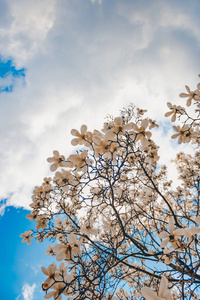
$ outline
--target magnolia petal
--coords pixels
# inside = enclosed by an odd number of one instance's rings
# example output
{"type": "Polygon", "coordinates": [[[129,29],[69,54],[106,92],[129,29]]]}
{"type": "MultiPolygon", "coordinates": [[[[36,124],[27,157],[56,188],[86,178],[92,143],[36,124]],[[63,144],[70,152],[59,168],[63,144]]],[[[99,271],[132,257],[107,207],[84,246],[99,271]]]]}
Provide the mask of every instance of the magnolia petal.
{"type": "Polygon", "coordinates": [[[200,227],[196,227],[192,226],[192,227],[188,229],[189,231],[192,235],[200,233],[200,227]]]}
{"type": "Polygon", "coordinates": [[[173,139],[177,138],[179,135],[179,133],[175,134],[174,134],[170,137],[173,139]]]}
{"type": "Polygon", "coordinates": [[[87,126],[86,125],[82,125],[80,129],[81,134],[84,135],[87,131],[87,126]]]}
{"type": "Polygon", "coordinates": [[[132,123],[129,123],[125,125],[122,127],[126,130],[128,130],[132,129],[132,123]]]}
{"type": "Polygon", "coordinates": [[[171,118],[171,122],[175,122],[176,120],[176,114],[174,113],[171,118]]]}
{"type": "Polygon", "coordinates": [[[147,119],[144,119],[141,123],[141,127],[145,128],[145,130],[148,126],[148,122],[149,123],[147,119]]]}
{"type": "Polygon", "coordinates": [[[139,130],[138,126],[134,123],[132,125],[133,130],[138,132],[139,130]]]}
{"type": "Polygon", "coordinates": [[[110,130],[106,133],[105,138],[108,140],[113,140],[116,136],[113,131],[112,129],[110,130]]]}
{"type": "Polygon", "coordinates": [[[145,134],[148,138],[149,139],[152,135],[153,134],[149,131],[146,131],[145,134]]]}
{"type": "Polygon", "coordinates": [[[184,234],[184,230],[182,227],[181,229],[177,229],[174,231],[174,235],[183,236],[184,234]]]}
{"type": "Polygon", "coordinates": [[[101,138],[99,136],[95,135],[94,135],[92,139],[95,144],[99,146],[101,142],[101,138]]]}
{"type": "Polygon", "coordinates": [[[165,277],[163,274],[160,282],[159,293],[159,297],[162,297],[160,298],[164,297],[164,294],[167,289],[168,285],[168,281],[166,277],[165,277]]]}
{"type": "Polygon", "coordinates": [[[62,271],[63,270],[65,266],[64,262],[61,262],[59,265],[59,270],[62,271]]]}
{"type": "Polygon", "coordinates": [[[93,134],[91,133],[93,132],[88,131],[86,134],[86,138],[88,141],[92,141],[93,134]]]}
{"type": "Polygon", "coordinates": [[[59,251],[61,252],[57,253],[56,259],[57,261],[61,261],[65,258],[65,254],[64,251],[59,251]]]}
{"type": "Polygon", "coordinates": [[[180,93],[179,96],[179,97],[184,98],[188,97],[188,94],[184,93],[180,93]]]}
{"type": "Polygon", "coordinates": [[[66,246],[67,245],[57,244],[53,246],[53,251],[57,252],[61,250],[62,248],[66,246]]]}
{"type": "Polygon", "coordinates": [[[167,106],[171,109],[173,108],[172,104],[169,102],[167,102],[167,106]]]}
{"type": "Polygon", "coordinates": [[[69,243],[71,244],[75,244],[77,241],[75,234],[71,233],[70,233],[67,238],[68,238],[69,243]]]}
{"type": "Polygon", "coordinates": [[[49,274],[48,270],[44,267],[42,265],[41,269],[44,274],[48,276],[49,274]]]}
{"type": "Polygon", "coordinates": [[[173,126],[173,129],[177,132],[181,131],[180,130],[180,126],[179,125],[177,126],[173,126]]]}
{"type": "Polygon", "coordinates": [[[78,136],[79,134],[78,130],[74,129],[73,130],[72,128],[71,133],[73,136],[78,136]]]}
{"type": "Polygon", "coordinates": [[[27,245],[30,245],[31,243],[30,239],[27,239],[27,245]]]}
{"type": "Polygon", "coordinates": [[[51,163],[52,162],[54,162],[54,158],[53,157],[49,157],[48,159],[47,157],[47,161],[51,163]]]}
{"type": "Polygon", "coordinates": [[[68,159],[70,162],[75,163],[77,159],[78,155],[77,157],[77,154],[71,154],[68,159]]]}
{"type": "Polygon", "coordinates": [[[80,140],[79,138],[75,138],[71,140],[71,144],[74,146],[78,145],[80,140]]]}
{"type": "Polygon", "coordinates": [[[56,158],[58,158],[60,155],[58,150],[54,150],[53,153],[56,158]]]}
{"type": "Polygon", "coordinates": [[[168,288],[167,291],[166,289],[163,295],[164,299],[172,300],[170,299],[172,299],[171,296],[171,292],[168,288]]]}
{"type": "Polygon", "coordinates": [[[67,283],[69,283],[73,280],[73,276],[71,274],[67,274],[67,276],[66,274],[64,278],[67,283]]]}
{"type": "Polygon", "coordinates": [[[50,166],[50,170],[53,172],[58,168],[58,164],[56,163],[54,163],[50,166]]]}
{"type": "Polygon", "coordinates": [[[87,150],[84,150],[81,154],[82,157],[86,157],[88,154],[87,150]]]}
{"type": "Polygon", "coordinates": [[[181,144],[182,142],[182,136],[180,135],[178,140],[178,144],[181,144]]]}
{"type": "Polygon", "coordinates": [[[185,85],[185,87],[189,94],[191,92],[189,86],[185,85]]]}
{"type": "Polygon", "coordinates": [[[122,126],[122,118],[120,117],[116,117],[114,120],[115,125],[120,126],[122,126]]]}
{"type": "Polygon", "coordinates": [[[159,234],[158,235],[159,238],[162,239],[168,238],[169,234],[168,233],[163,231],[164,232],[162,232],[159,234]]]}
{"type": "Polygon", "coordinates": [[[200,216],[198,216],[195,218],[195,222],[200,226],[200,216]]]}
{"type": "Polygon", "coordinates": [[[148,287],[142,287],[141,292],[143,297],[147,300],[159,300],[159,298],[154,291],[150,290],[152,289],[148,287]]]}
{"type": "Polygon", "coordinates": [[[169,241],[167,240],[169,239],[166,239],[162,241],[160,245],[161,248],[165,248],[167,245],[169,241]]]}
{"type": "Polygon", "coordinates": [[[165,113],[165,117],[168,117],[173,114],[173,111],[170,111],[165,113]]]}
{"type": "Polygon", "coordinates": [[[48,293],[43,297],[46,299],[50,299],[48,298],[54,297],[55,293],[55,291],[52,291],[48,293]]]}
{"type": "Polygon", "coordinates": [[[169,232],[172,233],[173,233],[174,227],[174,221],[171,219],[170,219],[168,224],[169,232]]]}
{"type": "Polygon", "coordinates": [[[73,167],[73,163],[68,161],[62,161],[60,164],[61,167],[67,167],[72,168],[73,167]]]}
{"type": "Polygon", "coordinates": [[[69,186],[67,185],[63,186],[62,187],[63,192],[68,192],[69,188],[69,186]]]}
{"type": "Polygon", "coordinates": [[[188,107],[191,106],[192,101],[192,97],[189,97],[186,102],[186,104],[188,107]]]}

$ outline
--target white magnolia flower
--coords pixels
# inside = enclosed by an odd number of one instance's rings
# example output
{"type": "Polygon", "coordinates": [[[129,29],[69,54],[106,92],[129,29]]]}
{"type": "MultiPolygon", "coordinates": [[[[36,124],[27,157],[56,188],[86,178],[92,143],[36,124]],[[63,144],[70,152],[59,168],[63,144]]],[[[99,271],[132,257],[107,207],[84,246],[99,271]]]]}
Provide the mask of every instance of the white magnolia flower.
{"type": "Polygon", "coordinates": [[[57,245],[53,246],[53,250],[57,255],[56,257],[57,261],[61,261],[65,259],[68,260],[73,259],[75,254],[80,254],[80,248],[79,250],[80,244],[80,242],[72,232],[71,234],[69,234],[67,238],[68,238],[68,243],[66,244],[55,244],[57,245]]]}
{"type": "Polygon", "coordinates": [[[190,89],[187,85],[185,87],[188,93],[181,93],[179,96],[182,98],[188,98],[186,104],[188,106],[190,106],[192,102],[192,98],[193,99],[197,101],[200,101],[200,97],[199,92],[198,90],[192,91],[190,89]]]}
{"type": "Polygon", "coordinates": [[[30,231],[25,231],[24,233],[20,234],[20,238],[21,236],[23,238],[22,242],[25,243],[23,242],[27,242],[28,245],[32,244],[31,243],[30,239],[33,238],[32,234],[32,230],[28,230],[30,231]]]}
{"type": "Polygon", "coordinates": [[[52,289],[53,289],[55,290],[48,293],[43,297],[46,299],[50,299],[48,298],[54,297],[54,299],[58,300],[62,300],[62,294],[64,295],[68,295],[68,293],[66,289],[66,284],[62,282],[58,282],[53,285],[52,289]]]}
{"type": "Polygon", "coordinates": [[[79,145],[83,145],[88,146],[88,144],[92,142],[92,133],[88,131],[87,132],[87,127],[86,125],[82,125],[80,129],[80,133],[78,130],[74,129],[71,130],[71,134],[76,137],[73,140],[72,138],[71,144],[74,146],[79,145]]]}
{"type": "Polygon", "coordinates": [[[80,154],[73,154],[69,156],[68,160],[73,163],[74,166],[76,166],[76,170],[79,171],[83,171],[84,173],[87,169],[87,165],[91,164],[93,161],[91,159],[87,158],[88,154],[87,150],[82,151],[80,154]]]}
{"type": "Polygon", "coordinates": [[[149,140],[152,134],[151,132],[146,130],[149,124],[149,121],[147,119],[143,119],[145,120],[142,120],[141,125],[142,126],[138,127],[137,124],[133,124],[133,130],[136,132],[131,132],[133,135],[134,137],[136,134],[136,139],[135,141],[141,140],[140,141],[144,147],[145,146],[146,146],[148,142],[148,138],[149,140]]]}
{"type": "Polygon", "coordinates": [[[179,104],[179,106],[173,105],[169,102],[167,102],[167,105],[170,110],[170,111],[165,113],[165,117],[167,117],[171,116],[171,122],[175,122],[176,120],[176,115],[179,114],[180,114],[180,110],[184,110],[183,109],[179,104]]]}
{"type": "Polygon", "coordinates": [[[48,268],[42,267],[41,268],[43,273],[47,276],[49,277],[45,280],[45,281],[42,286],[43,290],[47,290],[54,282],[55,272],[56,274],[57,268],[55,263],[52,263],[48,268]]]}
{"type": "Polygon", "coordinates": [[[168,288],[168,282],[167,278],[166,278],[163,273],[160,283],[160,285],[158,295],[149,287],[143,287],[141,290],[142,296],[147,300],[170,300],[172,299],[171,295],[171,291],[168,288]]]}
{"type": "Polygon", "coordinates": [[[65,159],[65,158],[62,154],[61,156],[58,150],[54,150],[53,153],[53,157],[50,157],[46,160],[50,163],[52,163],[51,167],[50,165],[50,169],[53,173],[58,167],[70,167],[72,166],[70,162],[66,162],[65,159]]]}
{"type": "Polygon", "coordinates": [[[172,246],[175,250],[177,247],[179,242],[179,238],[181,234],[180,229],[174,229],[174,223],[172,219],[170,219],[168,225],[169,233],[168,233],[164,231],[159,234],[158,235],[159,238],[164,240],[161,243],[160,247],[163,248],[165,248],[170,241],[172,246]]]}

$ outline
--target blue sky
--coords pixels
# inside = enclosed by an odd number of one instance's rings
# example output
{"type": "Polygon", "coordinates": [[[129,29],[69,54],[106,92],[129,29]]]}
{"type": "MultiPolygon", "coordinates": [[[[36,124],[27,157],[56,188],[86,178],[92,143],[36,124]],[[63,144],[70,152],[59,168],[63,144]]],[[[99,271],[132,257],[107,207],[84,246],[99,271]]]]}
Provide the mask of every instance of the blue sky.
{"type": "Polygon", "coordinates": [[[41,282],[46,279],[41,270],[41,266],[46,264],[47,266],[53,261],[45,253],[48,244],[47,240],[44,244],[39,244],[34,240],[30,246],[22,243],[19,235],[26,230],[29,230],[30,226],[30,222],[24,217],[30,212],[21,208],[7,207],[4,215],[0,217],[0,235],[3,242],[0,248],[0,261],[1,267],[4,272],[0,272],[0,279],[3,283],[1,287],[1,300],[12,299],[31,299],[30,294],[26,291],[32,288],[34,295],[34,299],[42,299],[43,293],[41,290],[41,282]]]}
{"type": "Polygon", "coordinates": [[[50,261],[44,252],[47,246],[36,243],[30,246],[21,243],[20,234],[34,225],[24,217],[28,212],[32,192],[35,186],[40,184],[44,177],[50,175],[49,167],[46,158],[52,155],[54,148],[68,156],[73,150],[70,141],[70,130],[86,123],[90,130],[101,128],[104,118],[108,114],[118,115],[120,110],[131,102],[142,108],[148,108],[149,116],[165,126],[155,132],[155,141],[160,144],[161,163],[169,164],[169,175],[176,182],[174,167],[169,162],[179,150],[189,151],[187,147],[182,146],[176,147],[175,143],[169,142],[172,130],[163,115],[167,110],[166,101],[176,104],[182,101],[178,96],[186,84],[195,89],[198,81],[200,49],[200,21],[199,17],[200,5],[199,0],[139,0],[48,0],[48,5],[46,0],[0,0],[0,136],[1,144],[0,151],[1,181],[0,198],[0,227],[2,239],[0,262],[4,269],[1,273],[3,285],[3,299],[37,300],[42,299],[40,285],[44,277],[40,270],[42,265],[47,267],[50,261]]]}
{"type": "Polygon", "coordinates": [[[16,79],[25,77],[25,70],[24,68],[20,69],[16,69],[11,59],[5,60],[1,59],[1,56],[0,59],[0,78],[5,80],[1,83],[0,88],[0,92],[12,92],[16,79]]]}

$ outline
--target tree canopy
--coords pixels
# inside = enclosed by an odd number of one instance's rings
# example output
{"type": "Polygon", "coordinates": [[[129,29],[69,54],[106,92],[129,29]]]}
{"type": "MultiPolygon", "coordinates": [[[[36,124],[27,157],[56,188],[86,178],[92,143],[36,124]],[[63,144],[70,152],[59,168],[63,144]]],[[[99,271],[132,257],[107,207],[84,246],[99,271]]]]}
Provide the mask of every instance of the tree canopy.
{"type": "Polygon", "coordinates": [[[32,197],[31,213],[26,216],[31,221],[37,221],[37,227],[20,235],[29,246],[33,237],[42,243],[46,238],[52,242],[46,251],[47,255],[55,256],[58,263],[53,262],[50,266],[42,267],[42,272],[48,277],[41,286],[45,292],[44,298],[65,299],[108,299],[112,300],[133,299],[160,300],[167,299],[200,299],[200,244],[199,240],[200,226],[200,175],[199,171],[200,161],[200,82],[194,92],[186,85],[187,93],[181,93],[180,98],[186,98],[187,109],[181,105],[174,105],[167,103],[169,110],[165,115],[178,125],[172,126],[175,132],[171,137],[181,143],[190,143],[194,154],[178,153],[175,159],[181,181],[181,185],[174,188],[167,176],[167,167],[159,164],[159,148],[153,140],[151,131],[159,125],[155,121],[146,116],[146,110],[140,109],[132,105],[121,111],[121,115],[115,118],[109,115],[101,130],[88,131],[86,124],[81,126],[80,131],[72,129],[72,145],[76,147],[77,151],[67,157],[55,150],[52,157],[47,159],[51,165],[52,177],[45,177],[41,185],[35,187],[32,197]]]}

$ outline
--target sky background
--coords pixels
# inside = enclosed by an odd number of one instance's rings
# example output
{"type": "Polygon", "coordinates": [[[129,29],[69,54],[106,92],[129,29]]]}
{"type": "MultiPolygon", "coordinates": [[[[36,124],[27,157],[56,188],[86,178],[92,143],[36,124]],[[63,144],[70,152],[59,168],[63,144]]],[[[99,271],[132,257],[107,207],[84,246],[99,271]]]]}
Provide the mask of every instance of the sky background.
{"type": "Polygon", "coordinates": [[[148,109],[149,118],[156,119],[161,126],[154,134],[155,139],[160,146],[161,163],[169,164],[169,175],[176,182],[174,169],[170,162],[178,150],[191,151],[185,146],[177,146],[170,138],[172,131],[170,121],[163,116],[167,109],[166,102],[170,101],[174,104],[185,104],[184,100],[178,97],[179,93],[185,91],[185,83],[195,90],[200,70],[200,0],[194,0],[105,0],[99,1],[83,0],[0,0],[0,138],[1,142],[0,153],[0,232],[1,236],[0,257],[0,265],[3,270],[0,273],[1,291],[0,299],[5,300],[42,300],[41,283],[46,278],[41,271],[41,265],[46,267],[53,261],[44,254],[47,244],[34,243],[30,246],[21,243],[20,233],[35,226],[26,219],[33,189],[36,185],[40,185],[43,178],[50,175],[49,166],[46,160],[55,148],[67,156],[72,152],[70,129],[74,128],[79,129],[82,124],[87,124],[90,130],[101,129],[106,114],[119,115],[120,110],[131,102],[143,109],[148,109]]]}

